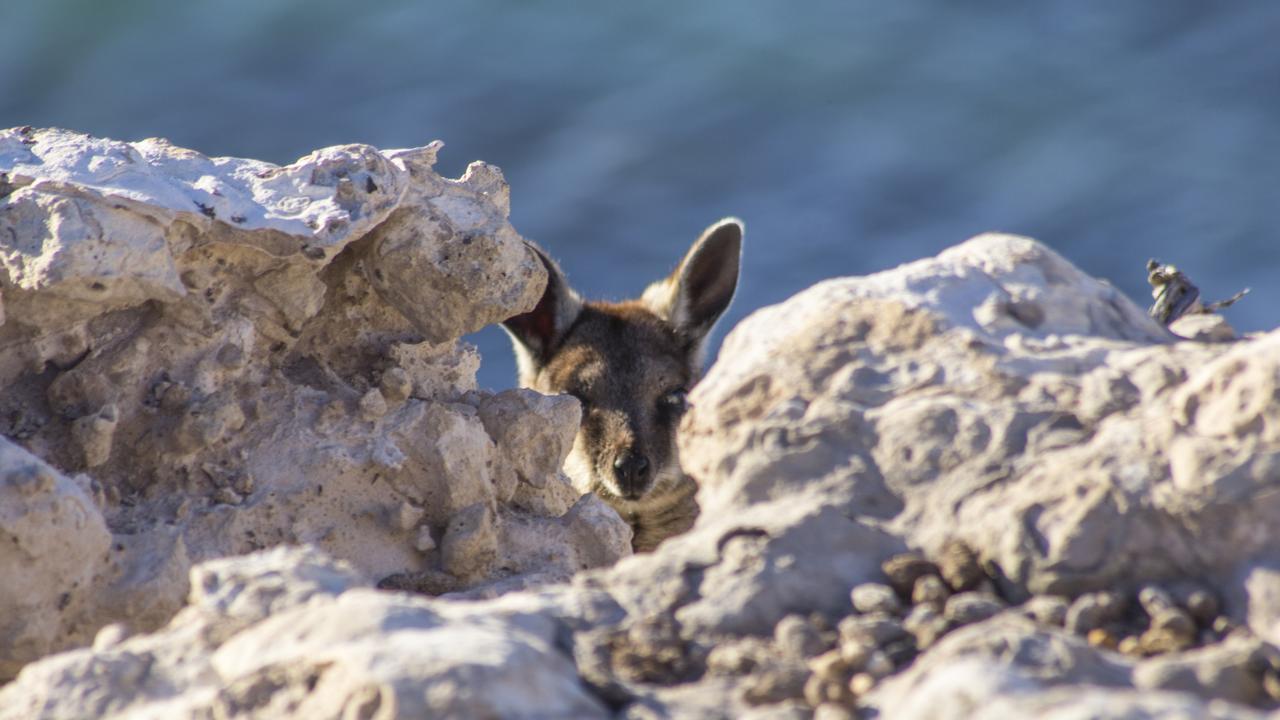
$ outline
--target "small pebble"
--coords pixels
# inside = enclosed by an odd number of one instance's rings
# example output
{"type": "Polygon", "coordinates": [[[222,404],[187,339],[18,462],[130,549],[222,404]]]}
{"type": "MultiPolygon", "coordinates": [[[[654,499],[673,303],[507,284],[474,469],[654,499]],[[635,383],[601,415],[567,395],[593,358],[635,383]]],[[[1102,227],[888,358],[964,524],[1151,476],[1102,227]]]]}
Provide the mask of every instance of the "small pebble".
{"type": "Polygon", "coordinates": [[[923,625],[913,632],[916,639],[917,647],[922,651],[930,647],[949,632],[954,627],[945,618],[939,617],[928,623],[923,625]]]}
{"type": "Polygon", "coordinates": [[[1175,606],[1159,612],[1151,617],[1150,629],[1160,630],[1193,640],[1196,635],[1196,627],[1195,622],[1187,612],[1175,606]]]}
{"type": "Polygon", "coordinates": [[[386,400],[391,403],[401,403],[411,396],[413,384],[407,372],[402,367],[393,367],[383,372],[379,385],[379,388],[386,400]]]}
{"type": "Polygon", "coordinates": [[[1188,594],[1185,603],[1186,608],[1193,618],[1203,625],[1209,626],[1220,612],[1220,605],[1217,599],[1211,592],[1204,590],[1194,590],[1188,594]]]}
{"type": "Polygon", "coordinates": [[[1051,595],[1037,595],[1029,599],[1022,607],[1023,612],[1035,621],[1045,625],[1060,627],[1064,625],[1070,604],[1064,597],[1051,595]]]}
{"type": "Polygon", "coordinates": [[[820,631],[804,617],[799,615],[788,615],[778,622],[774,629],[774,636],[775,644],[788,656],[795,659],[806,659],[817,655],[828,649],[820,631]]]}
{"type": "Polygon", "coordinates": [[[1194,635],[1190,636],[1161,629],[1153,628],[1143,633],[1140,638],[1141,652],[1146,655],[1151,655],[1184,650],[1190,648],[1194,641],[1194,635]]]}
{"type": "Polygon", "coordinates": [[[849,685],[849,689],[855,696],[859,697],[868,693],[874,688],[877,683],[877,678],[870,674],[864,672],[855,674],[851,679],[849,685]]]}
{"type": "Polygon", "coordinates": [[[428,526],[425,524],[419,527],[414,546],[419,552],[425,553],[435,549],[437,545],[432,535],[428,526]]]}
{"type": "Polygon", "coordinates": [[[1272,701],[1280,701],[1280,675],[1276,670],[1268,668],[1263,674],[1262,681],[1262,685],[1265,692],[1272,701]]]}
{"type": "Polygon", "coordinates": [[[1131,656],[1140,656],[1142,653],[1142,645],[1139,636],[1126,636],[1118,642],[1117,649],[1120,653],[1131,656]]]}
{"type": "Polygon", "coordinates": [[[730,642],[718,644],[711,649],[706,658],[707,671],[713,675],[727,676],[748,675],[760,668],[759,658],[749,643],[734,643],[730,642]]]}
{"type": "Polygon", "coordinates": [[[803,697],[807,675],[801,667],[789,667],[768,669],[747,678],[743,696],[744,701],[751,705],[761,705],[778,703],[788,700],[803,697]]]}
{"type": "Polygon", "coordinates": [[[1158,614],[1175,609],[1176,605],[1171,594],[1161,587],[1154,585],[1147,585],[1142,588],[1138,595],[1139,604],[1148,615],[1153,618],[1158,614]]]}
{"type": "Polygon", "coordinates": [[[872,652],[876,650],[874,646],[860,642],[841,642],[839,649],[841,655],[849,669],[853,671],[858,671],[864,668],[872,652]]]}
{"type": "Polygon", "coordinates": [[[981,568],[977,556],[967,543],[960,540],[949,540],[942,548],[937,564],[942,577],[954,591],[961,592],[975,589],[986,577],[981,568]]]}
{"type": "Polygon", "coordinates": [[[128,625],[120,622],[116,622],[105,626],[98,631],[93,640],[93,650],[100,652],[107,650],[119,644],[129,637],[128,625]]]}
{"type": "Polygon", "coordinates": [[[857,643],[875,647],[882,646],[886,643],[903,637],[908,634],[900,621],[890,616],[881,614],[850,616],[841,621],[838,628],[842,643],[857,643]]]}
{"type": "Polygon", "coordinates": [[[893,641],[885,645],[882,651],[893,663],[896,668],[902,668],[910,664],[920,654],[914,636],[909,636],[900,640],[893,641]]]}
{"type": "Polygon", "coordinates": [[[842,705],[851,703],[853,699],[848,690],[847,680],[838,683],[825,680],[813,674],[806,682],[803,692],[805,700],[813,707],[817,707],[825,703],[833,703],[842,705]]]}
{"type": "Polygon", "coordinates": [[[894,590],[903,598],[911,596],[914,588],[920,579],[927,576],[937,576],[939,571],[936,565],[925,558],[920,552],[906,552],[891,557],[882,563],[881,568],[894,590]]]}
{"type": "Polygon", "coordinates": [[[404,531],[408,531],[416,527],[425,515],[425,509],[403,500],[397,507],[394,516],[394,523],[397,529],[404,531]]]}
{"type": "Polygon", "coordinates": [[[913,606],[911,610],[903,620],[903,626],[909,632],[914,633],[918,627],[933,621],[942,617],[938,610],[931,606],[922,604],[913,606]]]}
{"type": "Polygon", "coordinates": [[[851,595],[852,604],[856,611],[864,614],[881,613],[895,615],[901,612],[902,605],[895,591],[887,585],[876,583],[864,583],[853,588],[851,595]]]}
{"type": "Polygon", "coordinates": [[[830,682],[845,683],[851,671],[840,650],[832,650],[809,661],[808,666],[815,676],[830,682]]]}
{"type": "Polygon", "coordinates": [[[893,673],[895,669],[894,663],[884,652],[876,651],[869,657],[865,667],[865,671],[878,679],[882,679],[893,673]]]}
{"type": "Polygon", "coordinates": [[[1118,619],[1125,609],[1123,599],[1114,592],[1095,592],[1082,595],[1072,602],[1066,614],[1065,623],[1066,630],[1083,636],[1090,631],[1118,619]]]}
{"type": "Polygon", "coordinates": [[[366,392],[359,402],[359,410],[361,417],[367,421],[373,421],[385,415],[388,410],[387,402],[382,393],[379,389],[373,388],[366,392]]]}
{"type": "Polygon", "coordinates": [[[904,621],[904,627],[914,636],[916,647],[921,651],[928,648],[950,629],[950,624],[940,613],[928,605],[915,605],[904,621]]]}
{"type": "Polygon", "coordinates": [[[1229,618],[1225,616],[1219,616],[1213,620],[1210,627],[1220,637],[1225,636],[1235,630],[1236,624],[1229,618]]]}
{"type": "Polygon", "coordinates": [[[1113,633],[1106,629],[1102,628],[1094,628],[1087,633],[1087,641],[1090,646],[1114,650],[1118,648],[1118,642],[1113,633]]]}
{"type": "Polygon", "coordinates": [[[956,626],[966,625],[988,619],[1004,609],[1004,605],[993,596],[984,593],[972,592],[963,592],[952,596],[946,602],[943,613],[944,617],[956,626]]]}
{"type": "Polygon", "coordinates": [[[923,604],[931,605],[940,609],[951,595],[951,591],[938,575],[926,575],[917,579],[911,595],[912,601],[918,605],[923,604]]]}

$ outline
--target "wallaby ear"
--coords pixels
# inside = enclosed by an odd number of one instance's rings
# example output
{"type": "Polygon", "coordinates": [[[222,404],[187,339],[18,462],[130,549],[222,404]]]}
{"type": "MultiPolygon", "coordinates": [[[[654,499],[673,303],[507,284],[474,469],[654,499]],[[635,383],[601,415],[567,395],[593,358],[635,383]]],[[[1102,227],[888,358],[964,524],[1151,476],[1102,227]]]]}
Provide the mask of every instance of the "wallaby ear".
{"type": "Polygon", "coordinates": [[[652,311],[669,322],[698,349],[719,318],[730,305],[738,282],[744,225],[737,218],[726,218],[708,227],[693,244],[671,276],[649,286],[642,298],[652,311]]]}
{"type": "Polygon", "coordinates": [[[578,295],[571,289],[557,264],[543,251],[531,243],[526,242],[526,246],[536,255],[547,271],[547,283],[541,298],[532,311],[512,317],[500,324],[513,339],[522,378],[527,374],[543,366],[553,354],[582,309],[582,302],[578,295]]]}

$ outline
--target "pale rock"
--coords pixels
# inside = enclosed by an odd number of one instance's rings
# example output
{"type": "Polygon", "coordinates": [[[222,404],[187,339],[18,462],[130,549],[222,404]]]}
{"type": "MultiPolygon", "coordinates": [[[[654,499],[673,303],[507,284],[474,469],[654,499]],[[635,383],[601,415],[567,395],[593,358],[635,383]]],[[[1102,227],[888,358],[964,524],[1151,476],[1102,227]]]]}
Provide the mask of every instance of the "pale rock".
{"type": "Polygon", "coordinates": [[[825,645],[821,634],[808,619],[797,615],[788,615],[780,620],[774,628],[774,640],[777,646],[788,656],[797,659],[804,659],[812,657],[828,649],[825,645]]]}
{"type": "Polygon", "coordinates": [[[892,587],[878,583],[863,583],[853,588],[851,592],[851,603],[856,611],[865,614],[880,613],[893,615],[902,612],[902,605],[892,587]]]}
{"type": "MultiPolygon", "coordinates": [[[[103,624],[127,622],[131,636],[35,661],[0,692],[0,717],[315,715],[329,713],[524,717],[791,717],[834,704],[878,717],[1248,717],[1276,683],[1274,648],[1247,635],[1275,633],[1273,553],[1280,511],[1273,480],[1280,465],[1280,333],[1223,343],[1181,342],[1117,292],[1028,238],[983,235],[931,258],[869,277],[830,280],[750,317],[729,334],[717,364],[693,391],[678,443],[685,468],[699,483],[699,522],[652,553],[627,558],[630,529],[599,498],[568,496],[555,466],[576,429],[577,403],[513,392],[496,399],[475,390],[476,353],[452,341],[463,329],[525,311],[541,292],[541,271],[506,223],[507,188],[493,169],[476,164],[460,182],[433,172],[435,146],[383,154],[360,145],[328,150],[286,168],[207,158],[159,144],[124,145],[49,132],[37,138],[86,161],[138,153],[144,167],[119,171],[145,192],[116,211],[160,227],[127,246],[146,257],[110,267],[109,297],[90,305],[92,274],[55,282],[40,263],[82,268],[32,249],[53,201],[114,205],[124,193],[75,185],[87,166],[54,183],[22,170],[14,194],[28,213],[21,248],[4,248],[5,350],[0,351],[0,429],[58,467],[80,467],[69,424],[114,402],[119,412],[113,453],[91,472],[104,491],[110,558],[76,561],[103,605],[73,606],[84,644],[103,624]],[[914,610],[909,627],[885,615],[846,619],[839,649],[830,626],[853,610],[850,588],[882,580],[882,564],[914,547],[954,587],[1020,601],[1038,595],[1132,594],[1144,584],[1194,578],[1221,592],[1220,644],[1138,661],[1008,611],[958,629],[914,610]],[[338,557],[229,558],[217,582],[196,581],[190,606],[177,613],[190,563],[298,542],[338,557]],[[789,616],[810,622],[825,661],[824,674],[801,683],[778,626],[789,616]],[[179,447],[173,437],[192,408],[227,420],[179,447]],[[391,402],[376,423],[359,419],[359,399],[375,387],[391,402]],[[362,588],[355,577],[416,589],[445,597],[429,599],[362,588]],[[239,224],[224,212],[261,191],[260,215],[239,224]],[[45,300],[43,327],[10,320],[45,300]],[[241,505],[210,505],[216,487],[242,494],[241,505]],[[413,390],[399,402],[405,383],[384,381],[393,367],[403,369],[413,390]],[[424,512],[416,527],[402,516],[406,501],[424,512]],[[59,376],[47,387],[36,380],[53,361],[59,376]],[[254,478],[252,494],[239,493],[238,476],[254,478]]],[[[1120,601],[1046,611],[1079,631],[1117,620],[1120,601]]],[[[43,150],[37,163],[17,130],[4,135],[0,156],[14,166],[78,167],[43,150]]]]}
{"type": "MultiPolygon", "coordinates": [[[[1240,603],[1244,608],[1243,615],[1249,626],[1262,638],[1271,643],[1280,645],[1280,561],[1263,561],[1244,570],[1239,580],[1238,590],[1233,593],[1240,598],[1240,603]]],[[[1222,618],[1217,618],[1212,626],[1217,627],[1216,621],[1222,618]]]]}
{"type": "Polygon", "coordinates": [[[570,546],[576,549],[576,554],[582,558],[578,566],[583,569],[608,566],[619,559],[630,555],[632,535],[630,526],[619,522],[617,515],[609,505],[593,494],[588,493],[579,497],[563,518],[563,523],[570,533],[571,539],[570,546]]]}
{"type": "Polygon", "coordinates": [[[847,617],[839,623],[839,632],[842,643],[856,643],[872,648],[883,646],[892,641],[903,638],[907,633],[901,621],[894,617],[885,613],[847,617]]]}
{"type": "Polygon", "coordinates": [[[956,594],[947,599],[943,612],[944,617],[955,625],[965,625],[985,620],[1004,610],[1004,604],[994,597],[980,592],[969,591],[956,594]]]}
{"type": "Polygon", "coordinates": [[[1216,698],[1247,705],[1257,705],[1268,699],[1263,688],[1263,671],[1268,665],[1267,650],[1261,642],[1252,638],[1231,638],[1219,644],[1182,653],[1154,657],[1140,662],[1133,670],[1133,685],[1144,690],[1170,690],[1193,693],[1207,700],[1216,698]]]}
{"type": "Polygon", "coordinates": [[[587,497],[574,487],[571,482],[563,473],[558,472],[549,476],[540,487],[529,483],[517,483],[511,499],[513,505],[533,514],[548,517],[562,517],[580,498],[587,497]]]}
{"type": "Polygon", "coordinates": [[[325,717],[339,709],[369,717],[606,717],[605,709],[580,684],[572,663],[555,648],[556,624],[538,613],[547,611],[543,604],[445,606],[427,599],[368,590],[354,569],[308,548],[286,548],[199,566],[193,574],[191,604],[158,633],[130,637],[101,650],[78,650],[29,666],[16,681],[0,689],[0,718],[111,716],[142,717],[218,717],[251,712],[258,716],[325,717]]]}
{"type": "Polygon", "coordinates": [[[451,518],[441,542],[442,561],[444,569],[455,576],[464,579],[470,579],[488,572],[497,558],[498,545],[493,513],[486,503],[477,503],[463,509],[451,518]]]}
{"type": "Polygon", "coordinates": [[[1039,595],[1031,598],[1020,607],[1021,611],[1027,616],[1042,624],[1061,628],[1066,622],[1070,604],[1066,599],[1058,596],[1044,595],[1039,595]]]}
{"type": "Polygon", "coordinates": [[[84,468],[94,468],[103,464],[109,459],[115,431],[118,421],[118,410],[114,404],[109,404],[94,414],[77,419],[72,425],[72,436],[82,452],[84,468]]]}
{"type": "Polygon", "coordinates": [[[1203,626],[1210,626],[1221,610],[1220,602],[1214,593],[1209,589],[1192,584],[1180,596],[1180,601],[1194,619],[1203,626]]]}
{"type": "Polygon", "coordinates": [[[919,581],[925,576],[936,576],[939,571],[936,565],[917,552],[909,552],[891,557],[882,563],[881,569],[888,579],[890,585],[903,597],[910,597],[919,581]]]}
{"type": "Polygon", "coordinates": [[[386,400],[379,389],[375,388],[370,388],[361,398],[359,402],[359,409],[361,417],[367,421],[375,421],[385,415],[388,410],[388,405],[386,400]]]}
{"type": "Polygon", "coordinates": [[[510,317],[512,307],[533,308],[546,282],[546,270],[535,261],[506,220],[506,207],[492,203],[492,194],[506,195],[505,183],[496,169],[476,162],[459,181],[446,180],[424,190],[418,202],[406,203],[371,233],[371,247],[364,267],[373,287],[391,305],[401,312],[431,343],[448,340],[510,317]]]}
{"type": "Polygon", "coordinates": [[[943,607],[951,595],[951,591],[937,575],[925,575],[916,580],[914,588],[911,595],[911,599],[913,603],[930,605],[939,608],[943,607]]]}
{"type": "Polygon", "coordinates": [[[1185,339],[1200,342],[1229,342],[1237,339],[1237,335],[1234,329],[1222,315],[1211,313],[1189,313],[1183,315],[1169,325],[1169,330],[1176,335],[1185,339]]]}
{"type": "Polygon", "coordinates": [[[1082,635],[1118,619],[1125,612],[1126,602],[1115,592],[1095,592],[1080,596],[1071,603],[1064,618],[1064,624],[1067,630],[1076,634],[1082,635]]]}
{"type": "Polygon", "coordinates": [[[23,590],[0,591],[0,617],[24,617],[23,628],[0,653],[4,676],[46,652],[90,642],[98,628],[118,622],[143,635],[165,625],[183,605],[191,564],[287,544],[311,544],[352,565],[368,580],[434,569],[445,555],[471,575],[449,589],[495,592],[568,579],[575,571],[616,561],[629,528],[619,517],[588,504],[571,513],[581,495],[557,480],[563,440],[576,432],[577,404],[558,398],[509,401],[485,426],[476,410],[488,395],[476,392],[477,352],[456,340],[464,333],[530,309],[542,292],[545,271],[506,219],[509,203],[500,171],[476,163],[460,181],[440,177],[432,168],[439,145],[385,152],[360,144],[321,149],[286,166],[233,158],[210,158],[156,139],[124,144],[64,130],[0,130],[0,172],[6,187],[0,205],[0,433],[61,472],[88,472],[64,493],[61,474],[48,501],[2,505],[25,518],[83,506],[83,526],[60,532],[61,522],[14,520],[25,556],[8,576],[21,577],[43,553],[54,556],[23,590]],[[446,551],[430,544],[464,509],[480,505],[491,529],[467,544],[456,530],[446,551]],[[63,578],[59,590],[40,578],[47,572],[63,578]],[[516,502],[517,485],[538,491],[516,502]]]}
{"type": "Polygon", "coordinates": [[[581,415],[580,406],[576,399],[568,395],[548,396],[526,389],[514,389],[498,393],[483,400],[479,407],[480,418],[501,453],[508,458],[519,480],[537,487],[545,486],[547,477],[556,475],[572,447],[581,415]]]}
{"type": "Polygon", "coordinates": [[[393,367],[383,372],[380,381],[379,388],[385,400],[390,403],[401,403],[410,397],[413,390],[412,380],[404,369],[399,367],[393,367]]]}
{"type": "Polygon", "coordinates": [[[47,654],[91,640],[94,628],[77,627],[74,621],[78,609],[93,602],[93,579],[105,563],[111,539],[102,515],[90,496],[76,483],[6,439],[0,437],[0,578],[0,609],[0,681],[13,676],[24,664],[47,654]]]}
{"type": "Polygon", "coordinates": [[[424,553],[434,550],[437,545],[429,527],[424,525],[419,528],[414,544],[415,549],[424,553]]]}

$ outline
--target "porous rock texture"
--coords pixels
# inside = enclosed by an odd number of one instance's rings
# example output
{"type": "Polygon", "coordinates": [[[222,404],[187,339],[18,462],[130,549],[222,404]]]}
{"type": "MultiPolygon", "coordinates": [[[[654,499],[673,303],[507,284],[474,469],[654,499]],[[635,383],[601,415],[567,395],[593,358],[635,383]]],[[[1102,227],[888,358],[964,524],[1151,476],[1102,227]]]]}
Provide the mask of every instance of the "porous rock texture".
{"type": "MultiPolygon", "coordinates": [[[[515,393],[447,401],[452,384],[415,389],[421,416],[405,417],[397,399],[405,378],[358,369],[378,353],[323,351],[357,326],[318,310],[284,358],[309,348],[308,361],[263,364],[301,388],[266,394],[237,413],[214,401],[180,432],[167,385],[153,396],[175,439],[217,428],[215,447],[252,442],[244,428],[313,411],[311,428],[368,428],[365,456],[318,430],[293,438],[275,431],[283,463],[313,472],[356,467],[365,458],[407,493],[389,467],[471,478],[482,470],[444,449],[477,442],[479,430],[505,459],[508,447],[556,443],[557,451],[498,461],[491,480],[497,513],[460,491],[414,494],[393,527],[430,526],[413,541],[391,532],[376,558],[425,547],[430,560],[392,585],[428,591],[462,590],[444,598],[369,588],[371,557],[343,538],[370,523],[342,504],[326,507],[328,525],[297,509],[262,513],[301,547],[211,560],[192,568],[188,605],[154,633],[111,625],[91,645],[30,663],[0,694],[0,717],[1266,718],[1280,699],[1280,332],[1240,338],[1218,324],[1210,336],[1175,323],[1170,333],[1113,288],[1025,237],[981,236],[928,259],[868,277],[828,281],[748,318],[726,340],[716,364],[692,394],[679,445],[686,468],[700,483],[698,524],[653,552],[576,574],[566,583],[513,582],[471,574],[495,546],[484,530],[531,523],[523,538],[581,551],[609,536],[598,505],[562,495],[555,473],[529,469],[559,461],[575,414],[565,401],[515,393]],[[513,430],[502,415],[528,413],[559,420],[513,430]]],[[[131,429],[129,395],[111,394],[66,416],[51,415],[6,455],[34,468],[8,484],[27,499],[25,528],[44,521],[76,530],[62,542],[96,551],[119,542],[149,483],[172,481],[160,472],[137,489],[122,480],[136,477],[118,464],[120,448],[145,459],[169,446],[131,429]],[[97,445],[62,449],[74,432],[90,437],[114,426],[108,460],[97,445]]],[[[203,547],[193,529],[219,515],[196,506],[139,536],[183,538],[183,560],[133,570],[178,573],[203,547]]],[[[396,365],[415,381],[471,361],[433,347],[396,345],[396,365]]],[[[345,282],[382,298],[357,253],[331,255],[322,308],[345,282]]],[[[96,560],[66,562],[60,572],[98,588],[87,602],[118,596],[94,582],[96,560]]],[[[195,375],[168,372],[184,403],[209,403],[195,375]]],[[[254,493],[222,512],[229,520],[207,523],[229,537],[254,493]]],[[[89,351],[102,376],[131,365],[89,351]]],[[[140,540],[128,552],[156,553],[160,540],[140,540]]],[[[268,459],[252,475],[254,489],[266,485],[268,459]]],[[[152,339],[147,357],[178,351],[152,339]]],[[[47,385],[67,370],[47,359],[47,385]]],[[[61,345],[43,340],[39,352],[52,359],[61,345]]],[[[192,494],[178,487],[166,497],[178,504],[192,494]]]]}
{"type": "Polygon", "coordinates": [[[480,358],[457,337],[530,308],[540,296],[546,272],[507,221],[508,190],[497,169],[475,162],[460,180],[444,179],[431,170],[439,144],[385,153],[362,144],[325,148],[283,167],[250,160],[210,158],[156,139],[127,144],[60,130],[21,128],[0,132],[0,634],[0,679],[48,652],[86,644],[103,625],[125,622],[135,632],[162,626],[184,604],[191,564],[286,543],[314,545],[374,581],[394,573],[435,575],[442,590],[485,592],[555,580],[629,552],[627,527],[593,497],[578,497],[558,468],[577,430],[577,401],[520,391],[477,393],[474,376],[480,358]]]}

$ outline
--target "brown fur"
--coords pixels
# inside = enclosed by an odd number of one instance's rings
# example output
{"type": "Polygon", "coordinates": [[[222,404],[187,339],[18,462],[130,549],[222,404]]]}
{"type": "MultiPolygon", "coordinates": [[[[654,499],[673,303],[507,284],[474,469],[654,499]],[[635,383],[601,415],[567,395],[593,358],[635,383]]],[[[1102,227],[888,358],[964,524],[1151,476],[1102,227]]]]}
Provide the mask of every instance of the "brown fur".
{"type": "Polygon", "coordinates": [[[684,409],[684,395],[700,376],[704,341],[716,319],[727,307],[736,285],[742,226],[736,221],[723,221],[709,228],[671,276],[650,286],[641,299],[615,303],[581,301],[568,286],[555,263],[535,248],[550,275],[544,296],[534,310],[503,323],[515,342],[521,385],[547,394],[568,393],[583,403],[582,423],[564,468],[580,490],[594,492],[612,506],[633,528],[633,547],[638,551],[649,551],[666,538],[689,529],[698,515],[695,483],[680,470],[675,433],[684,409]],[[644,470],[632,472],[618,468],[625,458],[644,458],[644,470]]]}

